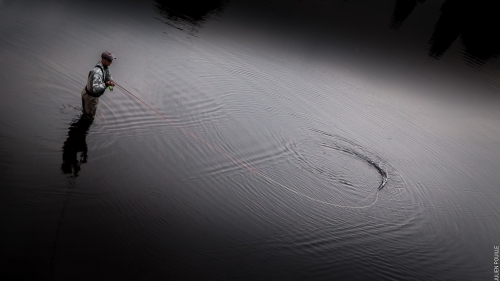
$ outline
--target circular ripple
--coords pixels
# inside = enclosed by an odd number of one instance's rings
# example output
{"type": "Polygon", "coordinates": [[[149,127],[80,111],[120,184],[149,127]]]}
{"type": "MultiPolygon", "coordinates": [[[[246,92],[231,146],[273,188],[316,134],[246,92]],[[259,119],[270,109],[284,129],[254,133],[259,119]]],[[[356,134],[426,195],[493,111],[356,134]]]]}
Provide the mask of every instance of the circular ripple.
{"type": "Polygon", "coordinates": [[[396,187],[401,187],[402,183],[394,169],[380,158],[354,142],[339,136],[312,129],[308,134],[303,134],[302,138],[290,143],[287,149],[292,155],[288,162],[290,167],[286,176],[282,177],[285,182],[272,181],[297,194],[315,201],[340,207],[361,208],[372,206],[378,200],[378,191],[385,187],[390,177],[395,179],[396,187]]]}

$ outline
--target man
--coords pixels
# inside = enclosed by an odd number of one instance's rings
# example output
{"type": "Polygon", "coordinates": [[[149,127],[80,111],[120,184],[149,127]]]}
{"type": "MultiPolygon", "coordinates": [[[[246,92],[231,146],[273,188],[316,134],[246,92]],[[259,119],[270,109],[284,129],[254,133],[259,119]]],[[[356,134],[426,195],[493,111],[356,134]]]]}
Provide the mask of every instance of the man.
{"type": "Polygon", "coordinates": [[[115,84],[109,70],[109,67],[112,63],[115,58],[113,54],[107,51],[104,51],[101,56],[101,61],[97,63],[93,70],[89,72],[87,83],[85,87],[82,92],[82,101],[83,113],[86,118],[90,120],[93,120],[96,113],[99,97],[103,95],[105,91],[108,86],[115,86],[115,84]]]}

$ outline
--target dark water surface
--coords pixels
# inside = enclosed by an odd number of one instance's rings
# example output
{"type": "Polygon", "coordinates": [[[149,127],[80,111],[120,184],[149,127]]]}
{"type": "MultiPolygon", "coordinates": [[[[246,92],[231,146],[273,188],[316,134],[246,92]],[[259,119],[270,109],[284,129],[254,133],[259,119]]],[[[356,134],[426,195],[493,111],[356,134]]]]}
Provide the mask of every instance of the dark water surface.
{"type": "Polygon", "coordinates": [[[487,1],[204,1],[204,5],[191,1],[28,1],[0,0],[0,181],[0,280],[329,280],[494,280],[494,247],[500,243],[500,77],[497,15],[487,1]],[[80,121],[81,93],[88,74],[105,49],[117,55],[110,72],[120,86],[102,96],[94,123],[80,121]]]}

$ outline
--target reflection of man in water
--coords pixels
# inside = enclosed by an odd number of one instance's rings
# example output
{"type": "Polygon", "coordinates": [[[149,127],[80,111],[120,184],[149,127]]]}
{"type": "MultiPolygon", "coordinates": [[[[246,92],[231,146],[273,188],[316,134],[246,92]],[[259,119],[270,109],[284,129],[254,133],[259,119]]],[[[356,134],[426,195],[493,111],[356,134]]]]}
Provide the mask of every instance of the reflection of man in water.
{"type": "Polygon", "coordinates": [[[82,104],[84,116],[91,121],[93,119],[96,113],[99,97],[103,95],[108,85],[109,86],[115,86],[115,84],[109,70],[109,66],[113,63],[112,62],[115,58],[113,54],[106,51],[101,54],[101,61],[98,62],[92,71],[89,72],[88,78],[86,86],[82,92],[82,104]]]}
{"type": "Polygon", "coordinates": [[[74,174],[75,178],[80,170],[80,165],[87,162],[87,151],[86,136],[89,128],[92,122],[85,117],[84,113],[77,121],[75,121],[70,125],[68,133],[68,137],[63,146],[63,162],[61,166],[61,169],[64,174],[74,174]],[[81,152],[79,160],[78,158],[78,153],[81,152]]]}

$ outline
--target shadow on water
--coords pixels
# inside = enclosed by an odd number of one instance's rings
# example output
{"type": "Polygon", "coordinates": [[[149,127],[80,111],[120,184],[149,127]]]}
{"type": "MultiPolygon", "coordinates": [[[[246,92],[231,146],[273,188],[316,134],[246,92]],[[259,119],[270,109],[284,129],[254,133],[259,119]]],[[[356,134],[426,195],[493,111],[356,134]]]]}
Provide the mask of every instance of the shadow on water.
{"type": "Polygon", "coordinates": [[[465,49],[464,54],[466,60],[471,61],[481,64],[490,58],[498,56],[500,52],[500,44],[496,38],[495,34],[499,26],[499,21],[495,14],[497,13],[494,7],[493,1],[467,1],[463,0],[459,1],[456,0],[452,1],[448,0],[441,6],[441,15],[435,26],[435,30],[429,42],[431,46],[429,52],[429,56],[436,58],[441,57],[456,39],[461,36],[465,49]]]}
{"type": "MultiPolygon", "coordinates": [[[[484,64],[488,59],[497,57],[500,52],[500,44],[496,37],[496,32],[500,26],[500,21],[495,8],[494,1],[480,0],[481,1],[459,0],[448,0],[443,3],[440,10],[441,14],[436,24],[435,24],[433,33],[428,42],[429,46],[428,56],[434,59],[440,59],[457,39],[461,37],[464,48],[462,52],[465,60],[477,66],[484,64]]],[[[398,0],[396,2],[390,26],[392,29],[397,31],[417,6],[417,2],[424,3],[426,0],[398,0]]]]}
{"type": "Polygon", "coordinates": [[[180,0],[155,0],[155,6],[158,12],[162,17],[165,23],[181,30],[190,29],[190,32],[194,32],[199,28],[210,18],[221,13],[224,10],[227,0],[212,0],[200,1],[188,0],[184,1],[180,0]]]}
{"type": "Polygon", "coordinates": [[[76,121],[72,122],[69,128],[67,140],[64,142],[63,149],[62,158],[63,162],[61,166],[61,170],[63,174],[68,174],[77,177],[79,172],[81,169],[81,165],[87,162],[88,154],[87,156],[88,148],[86,141],[86,137],[89,129],[92,123],[93,122],[85,118],[83,113],[76,121]],[[80,152],[80,157],[77,156],[80,152]]]}
{"type": "Polygon", "coordinates": [[[402,24],[408,17],[413,11],[417,5],[417,2],[422,3],[426,2],[424,1],[426,0],[397,0],[395,6],[390,27],[395,30],[398,30],[402,24]]]}

